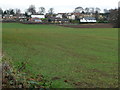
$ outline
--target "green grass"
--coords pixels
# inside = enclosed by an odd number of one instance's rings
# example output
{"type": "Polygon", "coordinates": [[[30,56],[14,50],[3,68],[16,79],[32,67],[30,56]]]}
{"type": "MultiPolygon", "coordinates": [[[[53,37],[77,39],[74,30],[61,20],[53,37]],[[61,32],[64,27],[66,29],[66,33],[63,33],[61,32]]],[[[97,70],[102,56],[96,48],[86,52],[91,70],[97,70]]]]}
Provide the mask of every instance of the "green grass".
{"type": "Polygon", "coordinates": [[[17,68],[20,63],[25,61],[29,62],[28,63],[24,71],[34,76],[40,74],[44,75],[45,78],[53,82],[51,87],[60,88],[81,87],[85,88],[90,87],[99,87],[103,88],[108,87],[118,87],[118,30],[114,28],[90,28],[92,29],[84,28],[69,28],[51,25],[28,25],[12,23],[3,23],[3,50],[6,57],[8,57],[12,58],[12,61],[15,67],[17,68]],[[53,78],[57,78],[58,79],[53,79],[53,78]]]}

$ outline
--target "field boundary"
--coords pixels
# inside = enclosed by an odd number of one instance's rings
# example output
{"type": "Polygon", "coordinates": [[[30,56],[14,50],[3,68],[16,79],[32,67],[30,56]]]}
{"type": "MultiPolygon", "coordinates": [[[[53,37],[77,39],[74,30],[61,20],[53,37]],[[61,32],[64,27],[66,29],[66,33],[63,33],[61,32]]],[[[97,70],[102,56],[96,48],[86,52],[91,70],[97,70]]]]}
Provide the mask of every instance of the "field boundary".
{"type": "Polygon", "coordinates": [[[85,24],[73,25],[58,25],[60,26],[73,28],[112,28],[114,27],[110,24],[98,23],[94,24],[85,24]]]}

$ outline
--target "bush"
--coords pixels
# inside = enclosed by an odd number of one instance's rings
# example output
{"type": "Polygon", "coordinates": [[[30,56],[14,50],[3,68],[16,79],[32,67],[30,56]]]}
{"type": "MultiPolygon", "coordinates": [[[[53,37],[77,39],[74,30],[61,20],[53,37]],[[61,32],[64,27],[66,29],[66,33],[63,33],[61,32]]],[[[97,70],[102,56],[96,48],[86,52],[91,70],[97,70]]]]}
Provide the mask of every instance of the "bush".
{"type": "Polygon", "coordinates": [[[77,24],[81,23],[80,22],[79,20],[70,20],[70,23],[77,24]]]}

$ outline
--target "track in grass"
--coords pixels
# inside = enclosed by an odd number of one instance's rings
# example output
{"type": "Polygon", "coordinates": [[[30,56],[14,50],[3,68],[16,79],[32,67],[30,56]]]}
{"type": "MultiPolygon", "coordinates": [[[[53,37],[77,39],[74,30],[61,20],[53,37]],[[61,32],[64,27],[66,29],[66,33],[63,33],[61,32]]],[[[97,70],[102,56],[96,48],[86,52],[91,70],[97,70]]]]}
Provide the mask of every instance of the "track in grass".
{"type": "Polygon", "coordinates": [[[92,29],[84,28],[69,28],[51,25],[28,25],[12,23],[3,23],[3,50],[6,58],[7,56],[11,58],[16,68],[17,68],[20,63],[25,61],[28,63],[24,71],[25,72],[32,74],[34,76],[39,74],[43,74],[47,79],[53,81],[52,86],[56,88],[63,87],[61,88],[70,87],[118,87],[118,54],[117,56],[118,48],[118,40],[117,36],[118,30],[114,28],[90,28],[92,29]]]}

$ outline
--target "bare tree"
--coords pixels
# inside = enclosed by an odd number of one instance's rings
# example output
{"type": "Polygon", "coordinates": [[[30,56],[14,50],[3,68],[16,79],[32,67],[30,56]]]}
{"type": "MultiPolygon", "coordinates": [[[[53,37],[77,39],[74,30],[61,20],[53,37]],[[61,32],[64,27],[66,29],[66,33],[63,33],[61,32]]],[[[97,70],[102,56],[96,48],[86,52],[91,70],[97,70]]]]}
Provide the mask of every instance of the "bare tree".
{"type": "Polygon", "coordinates": [[[12,15],[14,15],[15,14],[14,9],[9,9],[9,13],[12,15]]]}
{"type": "Polygon", "coordinates": [[[3,11],[1,7],[0,10],[0,15],[3,15],[3,11]]]}
{"type": "Polygon", "coordinates": [[[100,11],[101,11],[100,8],[96,7],[95,10],[94,14],[95,12],[95,16],[96,20],[98,20],[100,11]]]}
{"type": "Polygon", "coordinates": [[[112,23],[114,27],[118,27],[118,21],[119,23],[118,19],[120,18],[118,18],[120,15],[120,9],[111,9],[110,12],[109,19],[111,23],[112,23]]]}
{"type": "Polygon", "coordinates": [[[54,8],[51,8],[48,10],[49,14],[53,14],[54,12],[54,8]]]}
{"type": "Polygon", "coordinates": [[[85,11],[88,15],[89,11],[89,8],[87,7],[86,6],[85,11]]]}
{"type": "Polygon", "coordinates": [[[42,14],[46,13],[45,12],[45,8],[44,7],[40,7],[39,9],[39,13],[42,14]]]}
{"type": "Polygon", "coordinates": [[[21,13],[21,10],[16,8],[15,10],[15,14],[18,15],[21,13]]]}
{"type": "Polygon", "coordinates": [[[101,9],[97,7],[95,8],[95,12],[96,12],[100,13],[101,9]]]}
{"type": "Polygon", "coordinates": [[[104,13],[109,13],[109,10],[105,9],[104,8],[104,13]]]}
{"type": "Polygon", "coordinates": [[[95,9],[92,7],[90,7],[89,10],[91,14],[95,13],[95,9]]]}
{"type": "Polygon", "coordinates": [[[36,9],[34,5],[30,5],[28,9],[27,8],[27,12],[32,13],[30,14],[35,14],[36,12],[36,10],[34,9],[36,9]]]}
{"type": "Polygon", "coordinates": [[[74,11],[76,13],[81,13],[84,9],[81,7],[76,7],[74,11]]]}

